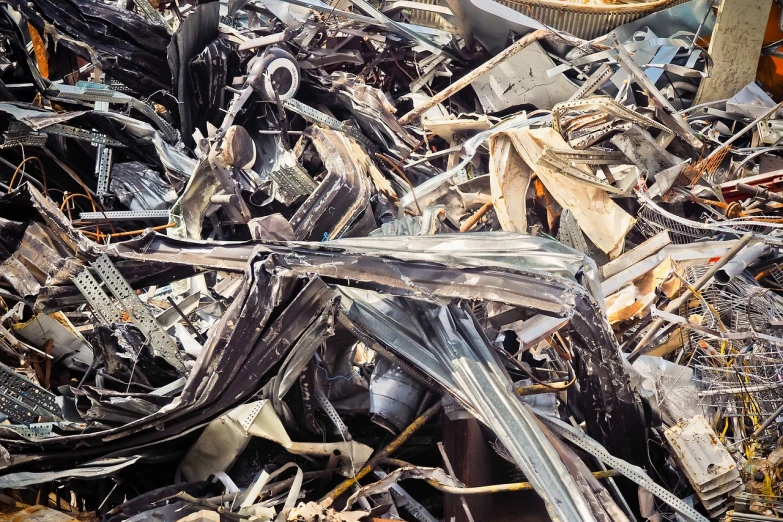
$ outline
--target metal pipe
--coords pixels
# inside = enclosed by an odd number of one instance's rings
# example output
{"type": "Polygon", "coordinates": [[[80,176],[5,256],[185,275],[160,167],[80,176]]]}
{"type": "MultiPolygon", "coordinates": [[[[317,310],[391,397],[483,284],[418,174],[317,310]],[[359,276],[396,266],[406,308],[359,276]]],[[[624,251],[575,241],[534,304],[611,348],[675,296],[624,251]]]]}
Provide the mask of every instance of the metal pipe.
{"type": "MultiPolygon", "coordinates": [[[[746,246],[754,236],[752,232],[747,233],[728,251],[699,279],[692,286],[693,290],[698,291],[708,283],[718,271],[746,246]]],[[[660,317],[652,323],[647,332],[628,357],[628,361],[632,363],[640,356],[644,354],[646,345],[650,342],[664,322],[660,317]]],[[[663,311],[670,313],[675,311],[693,295],[691,289],[686,289],[680,297],[671,301],[663,311]]]]}
{"type": "Polygon", "coordinates": [[[223,205],[232,205],[238,203],[238,196],[235,194],[217,194],[219,195],[214,195],[210,197],[210,203],[214,204],[223,205]]]}
{"type": "Polygon", "coordinates": [[[747,267],[755,262],[761,257],[770,252],[771,247],[764,243],[759,243],[752,246],[747,247],[740,252],[730,261],[724,265],[724,267],[717,271],[715,275],[715,281],[722,285],[728,284],[732,279],[744,271],[747,267]]]}
{"type": "Polygon", "coordinates": [[[352,477],[345,480],[337,486],[320,500],[319,504],[324,507],[328,507],[332,505],[335,499],[347,491],[361,479],[370,473],[381,461],[399,448],[404,442],[424,425],[432,418],[440,412],[442,402],[438,401],[415,420],[384,448],[373,457],[352,477]]]}
{"type": "Polygon", "coordinates": [[[447,99],[469,85],[475,80],[496,66],[524,49],[532,43],[552,33],[545,30],[536,30],[522,38],[480,66],[473,70],[444,89],[428,100],[423,104],[404,115],[399,119],[399,123],[404,125],[423,114],[428,110],[447,99]]]}
{"type": "Polygon", "coordinates": [[[777,417],[783,414],[783,405],[780,405],[771,415],[765,419],[759,427],[752,433],[751,438],[756,438],[768,427],[774,422],[777,417]]]}
{"type": "Polygon", "coordinates": [[[737,183],[737,190],[753,197],[770,201],[781,203],[783,203],[783,196],[777,193],[772,192],[762,186],[754,186],[743,183],[737,183]]]}
{"type": "Polygon", "coordinates": [[[275,43],[279,43],[285,41],[291,33],[288,29],[281,32],[263,36],[245,41],[239,46],[239,50],[247,50],[269,45],[275,43]]]}

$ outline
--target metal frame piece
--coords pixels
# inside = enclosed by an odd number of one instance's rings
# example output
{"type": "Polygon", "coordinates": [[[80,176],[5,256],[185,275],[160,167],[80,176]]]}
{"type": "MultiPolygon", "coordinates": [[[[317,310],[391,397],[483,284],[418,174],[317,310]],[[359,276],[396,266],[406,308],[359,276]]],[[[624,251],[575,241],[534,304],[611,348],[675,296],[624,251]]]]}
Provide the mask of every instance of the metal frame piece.
{"type": "Polygon", "coordinates": [[[185,372],[185,367],[179,350],[173,339],[164,331],[132,288],[122,276],[106,255],[104,254],[91,264],[112,293],[121,303],[132,320],[145,336],[150,343],[155,354],[165,360],[179,372],[185,372]]]}
{"type": "Polygon", "coordinates": [[[636,63],[617,39],[614,32],[612,34],[613,44],[617,53],[615,58],[620,64],[641,87],[643,87],[650,97],[655,101],[656,105],[660,106],[668,117],[668,123],[673,127],[670,131],[667,127],[667,132],[673,132],[697,150],[701,150],[703,144],[682,117],[666,98],[660,92],[640,67],[636,63]]]}

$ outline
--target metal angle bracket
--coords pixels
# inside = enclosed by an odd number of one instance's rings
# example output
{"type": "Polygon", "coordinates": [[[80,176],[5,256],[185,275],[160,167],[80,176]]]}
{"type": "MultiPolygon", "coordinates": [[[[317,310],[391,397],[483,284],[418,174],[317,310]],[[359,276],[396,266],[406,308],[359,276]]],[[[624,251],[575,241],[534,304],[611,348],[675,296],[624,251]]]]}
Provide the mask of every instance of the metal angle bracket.
{"type": "Polygon", "coordinates": [[[555,151],[546,146],[536,161],[538,163],[573,178],[591,185],[596,186],[610,193],[618,194],[622,194],[624,191],[600,179],[593,175],[588,174],[574,167],[570,162],[560,158],[555,151]]]}
{"type": "Polygon", "coordinates": [[[60,124],[54,124],[42,129],[47,134],[52,134],[91,142],[94,146],[100,144],[113,147],[126,147],[123,143],[108,137],[103,134],[89,131],[76,127],[60,124]]]}
{"type": "Polygon", "coordinates": [[[164,331],[132,288],[105,254],[91,264],[115,297],[119,300],[132,320],[149,341],[154,353],[164,359],[179,372],[184,372],[186,368],[182,360],[180,352],[174,340],[164,331]]]}
{"type": "Polygon", "coordinates": [[[17,146],[44,146],[48,137],[45,133],[39,131],[35,131],[24,123],[20,122],[10,122],[8,126],[7,131],[3,133],[4,141],[0,146],[1,149],[17,146]]]}

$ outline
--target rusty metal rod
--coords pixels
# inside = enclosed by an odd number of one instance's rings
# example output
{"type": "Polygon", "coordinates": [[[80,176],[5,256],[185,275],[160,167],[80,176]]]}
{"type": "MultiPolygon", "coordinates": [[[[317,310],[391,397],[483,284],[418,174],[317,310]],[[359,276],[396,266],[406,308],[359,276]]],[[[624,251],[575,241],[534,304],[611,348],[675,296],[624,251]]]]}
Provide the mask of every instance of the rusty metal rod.
{"type": "Polygon", "coordinates": [[[460,232],[463,233],[469,231],[487,212],[493,206],[493,202],[487,202],[480,208],[471,216],[460,226],[460,232]]]}
{"type": "Polygon", "coordinates": [[[333,504],[334,500],[347,491],[362,478],[366,476],[384,459],[399,448],[404,442],[424,425],[441,410],[441,403],[438,401],[415,420],[393,440],[385,447],[369,460],[354,476],[345,480],[337,486],[320,500],[319,504],[324,507],[328,507],[333,504]]]}
{"type": "Polygon", "coordinates": [[[420,106],[403,115],[398,122],[403,125],[410,122],[424,113],[431,108],[447,99],[467,86],[497,65],[524,49],[532,43],[552,33],[545,30],[538,30],[526,35],[504,50],[441,91],[420,106]]]}

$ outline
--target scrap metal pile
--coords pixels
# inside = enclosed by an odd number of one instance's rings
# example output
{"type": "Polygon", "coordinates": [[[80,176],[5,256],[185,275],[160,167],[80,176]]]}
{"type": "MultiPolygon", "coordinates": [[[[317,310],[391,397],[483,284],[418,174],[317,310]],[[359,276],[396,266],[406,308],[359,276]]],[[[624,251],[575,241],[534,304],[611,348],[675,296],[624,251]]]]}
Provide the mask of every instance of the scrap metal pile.
{"type": "Polygon", "coordinates": [[[351,0],[0,0],[0,520],[18,520],[499,521],[779,520],[783,510],[783,79],[781,7],[770,0],[615,2],[448,0],[444,2],[351,0]]]}

